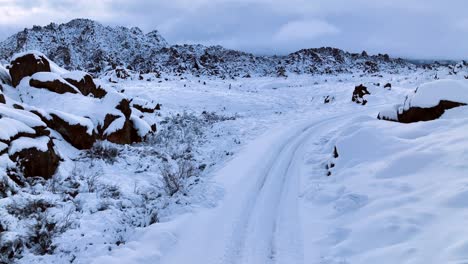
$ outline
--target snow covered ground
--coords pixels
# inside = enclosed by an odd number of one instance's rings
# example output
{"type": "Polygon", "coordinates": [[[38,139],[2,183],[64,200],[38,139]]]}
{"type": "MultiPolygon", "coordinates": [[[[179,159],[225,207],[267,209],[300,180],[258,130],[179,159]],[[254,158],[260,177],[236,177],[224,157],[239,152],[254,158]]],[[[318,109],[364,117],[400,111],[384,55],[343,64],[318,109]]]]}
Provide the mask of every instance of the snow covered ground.
{"type": "MultiPolygon", "coordinates": [[[[468,233],[463,226],[468,214],[468,136],[468,106],[448,110],[439,120],[409,124],[377,120],[379,111],[400,103],[420,85],[434,79],[433,72],[418,71],[402,75],[389,75],[370,77],[348,75],[328,76],[290,76],[286,78],[251,78],[231,80],[188,78],[163,81],[126,81],[105,84],[134,97],[159,102],[162,106],[159,118],[160,130],[169,133],[165,124],[175,116],[190,115],[194,123],[205,122],[192,147],[197,164],[204,165],[202,171],[182,194],[178,193],[171,197],[159,194],[161,187],[161,160],[156,153],[165,145],[158,140],[119,148],[120,153],[112,162],[94,161],[79,151],[61,167],[63,173],[71,171],[88,175],[99,174],[99,186],[116,187],[120,193],[119,198],[112,199],[98,190],[79,193],[76,200],[81,208],[77,223],[54,240],[57,245],[56,254],[41,256],[30,254],[21,259],[20,263],[142,263],[444,263],[468,263],[468,233]],[[365,106],[350,102],[354,87],[362,83],[371,91],[365,106]],[[157,210],[157,221],[153,221],[146,205],[152,204],[157,210]],[[383,87],[385,83],[393,84],[390,90],[383,87]],[[145,222],[141,224],[128,224],[135,221],[145,222]],[[327,95],[331,102],[323,103],[327,95]]],[[[439,74],[439,78],[453,78],[457,76],[439,74]]]]}

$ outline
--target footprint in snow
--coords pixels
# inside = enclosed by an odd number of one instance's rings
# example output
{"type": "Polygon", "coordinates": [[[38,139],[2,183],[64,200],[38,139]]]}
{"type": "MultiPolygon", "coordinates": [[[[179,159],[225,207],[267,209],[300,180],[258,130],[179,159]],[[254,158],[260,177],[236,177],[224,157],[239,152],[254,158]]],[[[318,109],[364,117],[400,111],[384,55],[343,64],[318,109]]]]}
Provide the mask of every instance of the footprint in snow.
{"type": "Polygon", "coordinates": [[[340,197],[334,204],[334,208],[335,210],[339,215],[344,214],[355,211],[361,208],[367,204],[369,199],[366,195],[354,194],[347,194],[345,195],[340,197]]]}

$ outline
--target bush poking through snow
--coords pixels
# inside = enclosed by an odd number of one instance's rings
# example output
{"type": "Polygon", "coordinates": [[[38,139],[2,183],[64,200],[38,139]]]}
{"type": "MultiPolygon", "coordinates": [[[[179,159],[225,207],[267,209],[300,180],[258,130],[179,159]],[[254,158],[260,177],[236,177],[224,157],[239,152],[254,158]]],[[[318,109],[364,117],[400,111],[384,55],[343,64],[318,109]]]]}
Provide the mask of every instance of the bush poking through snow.
{"type": "Polygon", "coordinates": [[[184,184],[187,180],[189,178],[197,174],[198,170],[190,159],[186,159],[182,158],[183,159],[179,159],[174,163],[164,162],[161,168],[161,174],[163,178],[164,187],[166,192],[169,196],[173,196],[176,192],[183,191],[184,184]]]}
{"type": "Polygon", "coordinates": [[[109,142],[105,141],[97,141],[93,146],[87,153],[89,158],[94,159],[99,159],[103,160],[108,163],[113,164],[117,159],[120,153],[120,149],[113,144],[109,142]]]}
{"type": "Polygon", "coordinates": [[[183,191],[184,185],[188,178],[199,175],[200,171],[207,166],[197,165],[197,161],[194,157],[194,151],[195,147],[205,141],[204,129],[216,123],[231,120],[235,120],[237,116],[226,116],[220,115],[214,112],[209,112],[203,111],[200,116],[190,113],[178,114],[167,118],[160,122],[161,128],[159,132],[152,138],[148,141],[159,151],[159,155],[163,162],[160,168],[161,173],[165,190],[168,195],[172,196],[178,192],[183,191]]]}
{"type": "Polygon", "coordinates": [[[25,221],[27,230],[24,234],[20,235],[14,232],[15,230],[7,230],[1,233],[0,240],[0,251],[2,255],[0,258],[0,263],[9,263],[15,258],[20,258],[25,247],[31,252],[38,255],[53,254],[56,247],[53,242],[53,239],[67,230],[72,224],[71,211],[61,219],[58,219],[49,214],[49,209],[55,207],[51,202],[40,198],[26,198],[26,200],[19,202],[15,200],[5,208],[7,213],[17,219],[17,221],[25,221]],[[10,262],[5,261],[6,257],[10,262]]]}

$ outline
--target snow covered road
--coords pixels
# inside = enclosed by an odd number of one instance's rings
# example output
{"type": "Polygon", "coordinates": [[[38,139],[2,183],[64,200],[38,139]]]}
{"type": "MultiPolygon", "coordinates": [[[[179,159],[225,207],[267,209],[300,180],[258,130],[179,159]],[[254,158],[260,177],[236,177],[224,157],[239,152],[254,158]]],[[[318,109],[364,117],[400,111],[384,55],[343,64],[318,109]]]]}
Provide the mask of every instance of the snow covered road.
{"type": "Polygon", "coordinates": [[[189,217],[177,235],[177,241],[172,249],[162,259],[161,263],[253,263],[311,263],[304,260],[304,252],[300,205],[300,191],[301,175],[304,158],[310,144],[317,141],[332,130],[340,126],[354,114],[342,114],[323,118],[318,120],[297,122],[295,126],[284,126],[273,132],[269,131],[249,146],[217,173],[213,180],[225,190],[225,196],[217,207],[199,212],[189,217]]]}
{"type": "Polygon", "coordinates": [[[281,263],[345,264],[354,263],[463,263],[468,257],[465,248],[467,234],[460,225],[442,241],[432,240],[433,232],[440,234],[456,220],[462,224],[468,213],[460,209],[466,206],[464,199],[468,182],[465,177],[468,140],[466,136],[466,108],[449,110],[440,120],[410,124],[383,121],[376,118],[378,111],[404,99],[409,89],[395,85],[391,92],[374,87],[372,100],[364,107],[349,102],[349,93],[344,86],[334,84],[318,89],[288,90],[288,98],[259,88],[259,96],[254,98],[250,93],[244,95],[240,89],[232,91],[225,105],[240,107],[237,101],[245,103],[245,119],[240,118],[235,124],[244,131],[252,132],[246,122],[261,121],[268,129],[262,134],[235,151],[236,155],[219,163],[220,167],[213,167],[203,184],[209,186],[207,194],[199,190],[189,195],[206,198],[206,202],[194,203],[189,210],[137,231],[127,243],[105,256],[97,258],[93,263],[158,263],[168,264],[191,263],[218,264],[281,263]],[[275,113],[288,108],[277,102],[294,104],[299,101],[300,107],[280,115],[275,113]],[[333,104],[325,105],[319,100],[325,94],[331,94],[337,98],[333,104]],[[339,158],[333,159],[333,148],[338,146],[339,158]],[[268,110],[262,105],[278,105],[278,109],[268,110]],[[314,101],[309,93],[322,92],[314,101]],[[329,171],[325,166],[331,162],[335,165],[329,171]],[[440,247],[441,254],[433,253],[440,247]],[[291,102],[291,93],[297,99],[291,102]]]}

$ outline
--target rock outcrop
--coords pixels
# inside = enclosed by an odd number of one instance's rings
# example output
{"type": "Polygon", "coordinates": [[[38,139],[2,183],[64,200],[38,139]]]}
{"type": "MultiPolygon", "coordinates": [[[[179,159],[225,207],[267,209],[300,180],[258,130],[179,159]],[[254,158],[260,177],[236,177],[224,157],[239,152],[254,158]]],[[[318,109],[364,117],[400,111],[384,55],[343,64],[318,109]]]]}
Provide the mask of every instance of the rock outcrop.
{"type": "Polygon", "coordinates": [[[367,104],[367,100],[363,97],[370,94],[370,93],[365,86],[361,84],[361,85],[355,87],[352,97],[352,101],[358,104],[365,105],[367,104]]]}
{"type": "Polygon", "coordinates": [[[78,88],[81,93],[86,96],[90,95],[90,94],[97,98],[103,98],[107,93],[103,88],[96,86],[93,79],[91,75],[87,73],[79,71],[75,71],[63,75],[62,77],[68,82],[78,88]]]}
{"type": "Polygon", "coordinates": [[[221,78],[238,78],[258,76],[288,76],[292,74],[329,74],[346,73],[375,74],[379,72],[395,73],[410,68],[417,68],[411,63],[401,59],[393,59],[384,54],[373,55],[357,53],[350,53],[336,48],[326,47],[311,49],[303,49],[285,56],[260,56],[248,53],[224,48],[220,46],[186,45],[169,45],[156,30],[145,35],[139,28],[107,27],[97,22],[85,19],[76,19],[67,23],[58,25],[53,23],[44,27],[35,26],[31,29],[26,29],[14,35],[0,43],[0,59],[8,59],[15,53],[28,49],[35,49],[43,52],[52,60],[70,70],[85,70],[96,75],[104,75],[112,82],[130,78],[134,72],[136,78],[144,79],[143,74],[154,73],[154,76],[159,76],[163,73],[174,75],[190,74],[196,76],[213,76],[221,78]]]}
{"type": "Polygon", "coordinates": [[[63,140],[79,150],[90,149],[97,140],[106,140],[119,144],[129,144],[142,141],[147,136],[154,133],[156,126],[154,119],[146,114],[153,113],[157,105],[141,99],[126,98],[124,95],[110,89],[97,86],[90,74],[83,72],[70,72],[61,68],[51,61],[44,55],[38,52],[27,52],[15,56],[11,63],[10,72],[0,71],[1,82],[4,86],[15,85],[0,94],[0,174],[7,174],[13,171],[25,177],[39,176],[47,179],[53,176],[60,163],[61,158],[56,150],[55,140],[63,140]],[[20,103],[10,98],[21,98],[20,103]],[[49,91],[44,93],[43,88],[49,91]]]}
{"type": "Polygon", "coordinates": [[[31,79],[29,81],[29,86],[41,89],[46,89],[52,92],[61,94],[68,93],[73,93],[75,94],[79,92],[78,89],[66,81],[58,75],[53,73],[39,72],[32,75],[31,79]]]}
{"type": "Polygon", "coordinates": [[[13,149],[17,143],[20,147],[29,141],[34,141],[33,146],[27,146],[17,150],[16,152],[10,153],[11,160],[16,162],[25,177],[41,176],[47,179],[54,175],[60,161],[60,157],[56,154],[52,140],[48,137],[44,137],[40,138],[19,138],[11,143],[13,149]],[[34,144],[43,144],[43,147],[39,146],[34,146],[34,144]]]}
{"type": "Polygon", "coordinates": [[[50,72],[51,70],[50,65],[48,59],[44,56],[40,54],[32,52],[33,53],[29,53],[19,54],[13,57],[9,71],[11,78],[13,87],[16,87],[24,77],[31,76],[38,72],[50,72]]]}
{"type": "Polygon", "coordinates": [[[430,121],[440,118],[445,112],[447,110],[457,107],[468,105],[468,85],[464,81],[450,80],[438,80],[436,81],[424,84],[417,89],[411,98],[407,98],[404,104],[395,106],[395,107],[380,112],[377,117],[378,119],[403,123],[411,123],[423,121],[430,121]]]}

